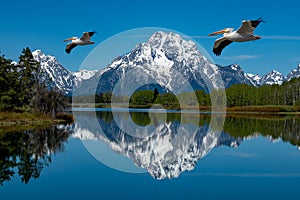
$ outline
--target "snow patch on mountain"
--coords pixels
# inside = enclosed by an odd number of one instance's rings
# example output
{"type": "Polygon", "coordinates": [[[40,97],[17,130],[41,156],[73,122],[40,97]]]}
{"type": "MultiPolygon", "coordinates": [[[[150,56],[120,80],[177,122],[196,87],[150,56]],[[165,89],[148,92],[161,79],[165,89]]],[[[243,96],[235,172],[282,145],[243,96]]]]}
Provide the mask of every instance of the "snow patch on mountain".
{"type": "Polygon", "coordinates": [[[250,81],[251,81],[253,85],[259,86],[260,84],[261,77],[257,74],[247,73],[247,77],[248,76],[250,81]]]}
{"type": "Polygon", "coordinates": [[[96,74],[98,70],[80,70],[73,73],[73,74],[77,79],[77,81],[81,82],[81,81],[90,79],[90,78],[96,74]]]}
{"type": "Polygon", "coordinates": [[[284,76],[279,72],[275,70],[273,70],[267,74],[263,76],[262,77],[260,81],[260,85],[266,85],[264,84],[271,85],[276,84],[281,85],[285,80],[284,76]]]}
{"type": "Polygon", "coordinates": [[[285,79],[286,81],[290,81],[292,78],[296,78],[300,77],[300,64],[298,64],[298,67],[290,72],[285,79]]]}

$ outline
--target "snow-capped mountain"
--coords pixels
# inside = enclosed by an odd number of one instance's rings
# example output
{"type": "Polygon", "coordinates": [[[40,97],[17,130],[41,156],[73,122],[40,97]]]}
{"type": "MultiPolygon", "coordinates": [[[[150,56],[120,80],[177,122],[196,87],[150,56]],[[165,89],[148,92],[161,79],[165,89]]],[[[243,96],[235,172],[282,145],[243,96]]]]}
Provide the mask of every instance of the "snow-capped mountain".
{"type": "MultiPolygon", "coordinates": [[[[106,143],[110,149],[127,157],[138,167],[146,169],[151,176],[156,179],[175,178],[179,176],[182,172],[193,170],[199,160],[205,156],[215,147],[222,146],[238,147],[243,140],[240,138],[232,138],[229,134],[212,130],[207,123],[199,128],[198,123],[191,123],[192,120],[186,120],[190,123],[179,123],[176,120],[172,121],[158,120],[160,115],[153,113],[152,117],[156,119],[155,125],[150,125],[146,128],[142,128],[144,132],[136,131],[133,126],[132,132],[124,131],[132,128],[129,122],[130,117],[128,113],[117,112],[112,115],[112,113],[103,113],[93,117],[92,113],[73,113],[76,119],[73,137],[78,137],[82,140],[102,141],[106,143]],[[148,133],[144,138],[139,135],[146,132],[148,133]],[[122,128],[120,128],[117,120],[121,123],[122,128]]],[[[122,170],[122,162],[115,166],[109,166],[122,170]]]]}
{"type": "Polygon", "coordinates": [[[266,85],[264,84],[270,85],[277,84],[281,85],[285,80],[284,76],[279,72],[275,70],[273,70],[267,74],[263,76],[262,77],[260,81],[260,85],[266,85]]]}
{"type": "Polygon", "coordinates": [[[90,78],[95,75],[98,70],[82,70],[74,72],[71,72],[61,65],[57,59],[53,56],[49,55],[47,55],[40,50],[36,50],[32,52],[33,57],[36,61],[40,62],[42,71],[46,74],[48,75],[51,80],[50,87],[54,87],[54,86],[63,91],[65,94],[70,95],[74,86],[78,86],[83,80],[86,80],[90,78]]]}
{"type": "Polygon", "coordinates": [[[296,78],[300,77],[300,65],[299,63],[297,69],[292,70],[287,76],[285,79],[285,81],[288,81],[292,79],[292,78],[296,78]]]}
{"type": "Polygon", "coordinates": [[[217,66],[219,67],[219,71],[221,75],[224,82],[224,84],[226,88],[231,86],[233,84],[246,84],[256,86],[260,85],[259,84],[257,79],[259,78],[258,75],[254,75],[250,74],[244,72],[240,66],[236,64],[232,64],[234,65],[226,66],[217,66]]]}
{"type": "MultiPolygon", "coordinates": [[[[182,88],[188,81],[194,89],[201,89],[207,91],[209,87],[221,87],[222,83],[221,77],[215,76],[218,71],[218,67],[207,60],[201,53],[194,42],[184,40],[177,34],[173,33],[155,32],[150,38],[147,43],[140,43],[130,52],[122,56],[115,59],[108,67],[106,72],[104,72],[98,81],[97,93],[99,93],[113,90],[119,80],[126,80],[129,71],[130,73],[131,79],[127,79],[134,85],[144,85],[145,80],[155,80],[155,82],[166,90],[178,91],[180,86],[182,88]]],[[[148,89],[154,89],[150,85],[148,89]]]]}
{"type": "Polygon", "coordinates": [[[42,71],[48,75],[52,82],[52,87],[54,86],[63,91],[64,93],[69,94],[72,92],[72,88],[74,83],[74,75],[68,70],[61,65],[55,57],[50,55],[46,55],[40,50],[36,50],[32,52],[33,57],[36,61],[40,62],[42,71]]]}

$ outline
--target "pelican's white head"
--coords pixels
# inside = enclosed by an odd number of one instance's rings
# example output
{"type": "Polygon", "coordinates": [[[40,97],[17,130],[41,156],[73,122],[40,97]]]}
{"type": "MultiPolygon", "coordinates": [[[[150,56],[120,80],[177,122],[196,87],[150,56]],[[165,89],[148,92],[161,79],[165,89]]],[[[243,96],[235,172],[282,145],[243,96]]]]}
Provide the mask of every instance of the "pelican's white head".
{"type": "Polygon", "coordinates": [[[219,31],[214,32],[210,34],[208,34],[208,36],[212,36],[222,34],[226,34],[230,33],[235,29],[231,28],[226,28],[224,29],[223,29],[219,31]]]}

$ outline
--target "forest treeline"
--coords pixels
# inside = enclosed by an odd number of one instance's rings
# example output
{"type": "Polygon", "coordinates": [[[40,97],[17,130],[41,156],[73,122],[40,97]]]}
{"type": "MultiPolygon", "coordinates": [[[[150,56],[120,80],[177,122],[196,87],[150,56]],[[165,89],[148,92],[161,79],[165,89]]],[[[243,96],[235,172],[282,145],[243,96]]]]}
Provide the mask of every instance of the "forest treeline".
{"type": "MultiPolygon", "coordinates": [[[[264,85],[260,87],[257,87],[245,84],[235,84],[225,90],[226,96],[226,104],[228,108],[235,107],[253,106],[254,107],[265,106],[300,106],[300,78],[295,78],[280,85],[275,84],[273,85],[264,85]]],[[[179,102],[184,102],[184,106],[191,107],[196,106],[197,102],[200,107],[207,107],[211,106],[211,95],[201,90],[197,90],[194,92],[186,92],[175,95],[168,92],[160,94],[158,93],[157,89],[154,90],[139,90],[133,93],[131,97],[123,97],[115,96],[110,92],[103,93],[89,96],[73,97],[73,99],[79,100],[81,97],[82,103],[86,103],[93,102],[100,103],[111,103],[111,98],[115,102],[129,102],[131,107],[140,108],[149,108],[157,103],[168,109],[182,109],[179,102]],[[192,98],[196,96],[196,99],[192,98]]],[[[215,93],[219,91],[211,91],[215,93]]],[[[271,107],[268,108],[271,110],[271,107]]]]}
{"type": "Polygon", "coordinates": [[[0,111],[28,112],[40,113],[55,117],[58,112],[63,112],[67,104],[66,98],[61,91],[54,87],[47,87],[48,83],[52,80],[42,71],[40,63],[34,60],[31,50],[27,46],[22,52],[19,58],[18,62],[12,62],[12,60],[8,59],[3,55],[0,56],[0,111]]]}
{"type": "Polygon", "coordinates": [[[227,106],[231,107],[234,106],[248,106],[271,105],[279,105],[300,106],[300,78],[294,78],[289,81],[285,82],[281,85],[273,84],[275,85],[264,85],[260,87],[256,87],[244,84],[240,84],[234,85],[227,89],[226,90],[227,106]]]}
{"type": "MultiPolygon", "coordinates": [[[[264,85],[260,87],[257,87],[245,84],[237,84],[233,85],[225,90],[226,96],[226,102],[227,107],[250,106],[266,106],[270,105],[281,106],[300,106],[300,78],[294,78],[287,82],[285,82],[281,85],[273,84],[275,85],[264,85]]],[[[172,105],[175,107],[180,105],[178,99],[185,103],[187,105],[191,106],[195,105],[195,100],[192,93],[187,92],[178,94],[177,97],[171,93],[167,93],[154,95],[155,91],[136,91],[131,97],[129,102],[133,105],[145,105],[153,103],[156,104],[160,104],[164,106],[168,106],[172,105]],[[141,98],[146,96],[149,98],[141,98]]],[[[206,94],[204,91],[196,90],[195,93],[199,106],[211,106],[211,98],[210,94],[206,94]]],[[[217,92],[216,90],[211,92],[217,92]]],[[[220,97],[223,95],[219,95],[220,97]]]]}

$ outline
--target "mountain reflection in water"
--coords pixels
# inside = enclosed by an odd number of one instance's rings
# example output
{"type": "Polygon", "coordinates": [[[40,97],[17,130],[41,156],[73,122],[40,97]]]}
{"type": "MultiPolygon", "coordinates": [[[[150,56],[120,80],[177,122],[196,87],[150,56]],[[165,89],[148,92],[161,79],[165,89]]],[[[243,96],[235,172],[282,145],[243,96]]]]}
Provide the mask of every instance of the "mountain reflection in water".
{"type": "MultiPolygon", "coordinates": [[[[208,154],[210,150],[220,145],[238,146],[240,142],[240,138],[234,138],[227,134],[223,133],[219,130],[214,130],[210,128],[209,124],[211,116],[207,115],[199,117],[199,114],[194,114],[188,113],[184,114],[176,113],[154,113],[132,112],[128,113],[124,112],[96,112],[96,114],[92,112],[74,112],[76,121],[74,134],[82,140],[101,140],[108,144],[108,146],[116,152],[120,153],[129,158],[136,166],[146,169],[153,178],[160,179],[178,177],[182,172],[186,171],[193,170],[198,160],[208,154]]],[[[116,166],[108,165],[115,169],[123,171],[121,162],[116,166]]]]}
{"type": "MultiPolygon", "coordinates": [[[[220,130],[218,126],[213,127],[211,122],[214,114],[181,113],[137,112],[127,112],[121,111],[113,113],[109,110],[95,111],[74,111],[75,124],[69,125],[59,125],[40,128],[31,128],[19,130],[9,130],[1,129],[0,136],[0,184],[3,185],[6,181],[10,181],[14,176],[18,176],[22,182],[27,183],[33,178],[38,179],[45,166],[49,166],[54,155],[63,152],[67,140],[71,136],[79,138],[90,153],[102,163],[114,169],[127,172],[137,172],[146,171],[155,179],[170,179],[178,177],[184,172],[194,170],[197,163],[213,149],[220,146],[226,146],[230,148],[238,148],[244,140],[259,137],[264,137],[271,141],[281,140],[292,145],[296,148],[300,145],[300,115],[259,115],[249,114],[245,115],[227,114],[224,125],[220,130]],[[133,168],[125,169],[123,160],[117,160],[121,157],[127,159],[133,168]],[[117,154],[117,158],[110,155],[117,154]],[[100,149],[96,147],[102,145],[100,149]]],[[[214,123],[219,123],[217,119],[214,123]]]]}
{"type": "MultiPolygon", "coordinates": [[[[265,115],[228,115],[225,121],[223,131],[211,129],[209,125],[212,115],[204,114],[156,113],[130,112],[130,114],[123,112],[117,112],[113,113],[108,111],[92,112],[75,112],[75,113],[76,122],[75,127],[75,136],[80,138],[82,141],[89,140],[100,140],[105,142],[114,151],[120,153],[129,158],[136,166],[146,169],[151,176],[156,179],[175,178],[185,171],[193,170],[197,162],[214,148],[221,146],[238,147],[244,140],[261,135],[268,138],[272,141],[279,139],[291,143],[292,145],[299,146],[300,138],[300,119],[297,115],[293,116],[265,115]],[[136,126],[132,127],[131,122],[134,122],[136,126]],[[137,131],[137,133],[132,133],[128,131],[137,131]],[[138,134],[143,135],[140,138],[138,134]],[[182,118],[182,115],[187,115],[182,118]]],[[[109,166],[111,167],[122,171],[122,166],[109,166]]]]}

